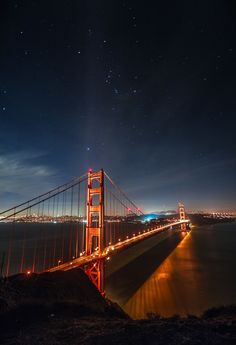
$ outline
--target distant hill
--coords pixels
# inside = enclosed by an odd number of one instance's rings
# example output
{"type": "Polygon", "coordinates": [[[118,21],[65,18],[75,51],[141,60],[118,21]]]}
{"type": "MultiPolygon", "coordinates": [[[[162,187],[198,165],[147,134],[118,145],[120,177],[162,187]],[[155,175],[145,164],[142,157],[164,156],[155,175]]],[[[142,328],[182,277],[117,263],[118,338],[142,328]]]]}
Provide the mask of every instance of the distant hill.
{"type": "Polygon", "coordinates": [[[176,214],[176,210],[168,210],[164,211],[158,211],[152,212],[153,214],[160,215],[172,215],[176,214]]]}

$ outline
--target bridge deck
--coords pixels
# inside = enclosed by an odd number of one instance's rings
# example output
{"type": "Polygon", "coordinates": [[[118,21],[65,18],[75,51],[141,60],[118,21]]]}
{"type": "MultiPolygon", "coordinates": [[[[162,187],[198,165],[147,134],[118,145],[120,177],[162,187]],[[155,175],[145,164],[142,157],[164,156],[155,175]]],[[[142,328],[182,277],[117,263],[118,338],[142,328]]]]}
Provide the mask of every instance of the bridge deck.
{"type": "Polygon", "coordinates": [[[144,230],[143,232],[139,234],[127,239],[123,241],[118,241],[116,244],[107,246],[103,251],[104,252],[100,253],[95,252],[90,255],[86,255],[86,254],[74,259],[69,262],[64,263],[54,267],[47,271],[52,272],[59,270],[64,270],[64,271],[80,267],[100,259],[109,258],[109,256],[119,250],[125,249],[126,248],[137,242],[154,235],[155,234],[162,232],[174,226],[180,225],[184,223],[189,223],[189,220],[183,220],[172,223],[153,229],[144,230]]]}

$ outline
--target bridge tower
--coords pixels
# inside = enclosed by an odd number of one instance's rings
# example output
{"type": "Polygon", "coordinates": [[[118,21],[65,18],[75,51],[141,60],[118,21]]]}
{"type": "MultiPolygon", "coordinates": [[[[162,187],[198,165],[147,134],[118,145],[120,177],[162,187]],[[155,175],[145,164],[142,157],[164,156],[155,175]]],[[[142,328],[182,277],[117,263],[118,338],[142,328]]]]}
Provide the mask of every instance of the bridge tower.
{"type": "MultiPolygon", "coordinates": [[[[180,221],[182,221],[186,219],[185,207],[183,203],[179,202],[178,206],[179,208],[179,215],[180,221]]],[[[186,223],[182,223],[181,225],[181,229],[182,231],[186,231],[186,223]]]]}
{"type": "Polygon", "coordinates": [[[87,214],[86,237],[86,241],[85,246],[87,255],[91,255],[95,250],[98,255],[95,261],[88,264],[86,268],[86,272],[92,281],[101,293],[104,294],[104,259],[99,257],[102,253],[105,246],[104,229],[104,171],[102,170],[96,172],[92,172],[91,169],[88,173],[87,203],[87,214]]]}

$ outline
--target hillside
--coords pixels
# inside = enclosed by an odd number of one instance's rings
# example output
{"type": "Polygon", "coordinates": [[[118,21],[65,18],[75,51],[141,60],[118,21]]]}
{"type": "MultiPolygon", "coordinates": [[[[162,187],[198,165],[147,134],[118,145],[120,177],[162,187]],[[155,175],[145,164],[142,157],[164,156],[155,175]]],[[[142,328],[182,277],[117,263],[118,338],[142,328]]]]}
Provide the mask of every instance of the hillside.
{"type": "Polygon", "coordinates": [[[7,281],[1,282],[0,287],[1,298],[0,303],[0,323],[1,327],[0,338],[0,345],[37,345],[116,344],[200,344],[233,344],[236,339],[236,308],[232,307],[209,311],[202,318],[190,317],[183,319],[176,317],[165,319],[149,314],[149,319],[136,321],[130,319],[119,308],[108,301],[104,300],[82,270],[77,269],[72,271],[62,272],[46,273],[39,275],[35,274],[29,277],[22,275],[13,276],[7,281]]]}

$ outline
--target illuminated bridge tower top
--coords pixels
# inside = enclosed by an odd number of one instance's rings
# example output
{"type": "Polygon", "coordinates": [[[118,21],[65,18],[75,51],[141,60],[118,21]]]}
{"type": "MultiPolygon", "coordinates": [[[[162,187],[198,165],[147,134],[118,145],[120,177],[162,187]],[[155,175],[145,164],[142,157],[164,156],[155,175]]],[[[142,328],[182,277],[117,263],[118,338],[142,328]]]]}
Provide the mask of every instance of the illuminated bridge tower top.
{"type": "Polygon", "coordinates": [[[179,202],[178,207],[179,205],[179,216],[180,220],[185,220],[186,218],[185,207],[183,203],[179,202]]]}

